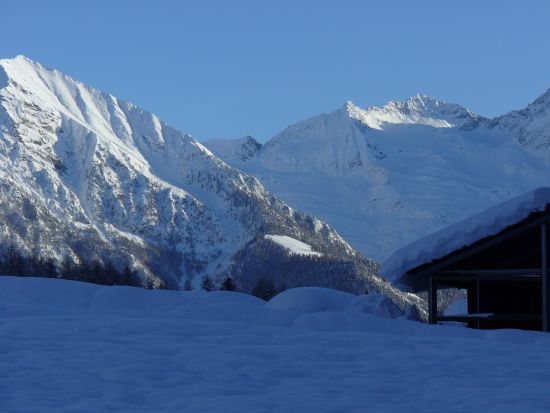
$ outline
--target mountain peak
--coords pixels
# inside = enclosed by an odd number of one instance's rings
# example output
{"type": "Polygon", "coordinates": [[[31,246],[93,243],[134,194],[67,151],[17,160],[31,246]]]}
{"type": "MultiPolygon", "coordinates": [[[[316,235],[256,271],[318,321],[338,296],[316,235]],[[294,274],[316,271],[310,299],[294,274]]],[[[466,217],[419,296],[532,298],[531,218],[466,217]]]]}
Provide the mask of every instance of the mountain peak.
{"type": "Polygon", "coordinates": [[[386,125],[397,124],[414,124],[425,125],[440,128],[459,127],[471,124],[477,122],[480,117],[474,114],[467,109],[457,104],[449,103],[436,99],[424,94],[419,93],[403,101],[391,101],[382,107],[377,107],[373,106],[363,109],[348,101],[344,106],[345,110],[349,116],[374,129],[384,129],[386,125]]]}
{"type": "Polygon", "coordinates": [[[424,103],[433,102],[441,102],[437,99],[422,93],[418,93],[415,95],[410,97],[405,101],[412,102],[420,102],[424,103]]]}
{"type": "Polygon", "coordinates": [[[464,114],[473,115],[469,110],[457,104],[447,102],[431,97],[427,95],[419,93],[403,101],[391,101],[383,108],[395,108],[403,113],[410,114],[417,114],[418,116],[435,118],[451,114],[464,114]]]}
{"type": "Polygon", "coordinates": [[[45,71],[54,72],[54,70],[46,67],[39,63],[34,61],[26,56],[20,54],[12,58],[8,58],[0,59],[0,64],[7,72],[9,77],[17,80],[28,76],[30,72],[41,71],[45,71]]]}
{"type": "MultiPolygon", "coordinates": [[[[169,127],[156,116],[109,94],[85,85],[58,71],[47,68],[23,56],[0,60],[0,199],[5,207],[0,222],[4,230],[0,235],[0,247],[5,250],[9,244],[26,256],[51,259],[54,264],[66,262],[128,265],[137,275],[128,282],[153,287],[165,286],[175,288],[206,273],[218,280],[229,270],[244,291],[252,290],[256,270],[248,265],[253,262],[258,269],[266,255],[261,243],[266,232],[295,238],[324,253],[333,252],[336,260],[347,260],[358,255],[341,237],[321,221],[296,211],[268,192],[257,179],[229,166],[188,135],[169,127]]],[[[238,141],[243,156],[253,157],[262,145],[249,136],[238,141]]],[[[364,279],[365,268],[357,265],[356,280],[364,279]]],[[[331,273],[327,281],[341,282],[331,273]]],[[[318,279],[317,269],[312,268],[311,273],[318,279]]],[[[299,277],[289,274],[289,282],[299,277]]]]}
{"type": "Polygon", "coordinates": [[[351,100],[347,100],[342,107],[342,109],[348,110],[352,110],[358,108],[358,106],[354,104],[351,100]]]}
{"type": "Polygon", "coordinates": [[[36,63],[32,61],[32,60],[25,56],[21,54],[19,54],[14,57],[8,58],[4,58],[0,59],[0,63],[5,62],[10,62],[24,61],[36,63]]]}
{"type": "Polygon", "coordinates": [[[408,106],[409,107],[413,107],[417,109],[440,108],[444,107],[448,105],[453,105],[446,102],[421,93],[417,93],[416,95],[410,97],[402,102],[392,102],[394,103],[408,106]]]}
{"type": "Polygon", "coordinates": [[[354,104],[351,100],[347,100],[345,103],[338,112],[342,112],[347,116],[354,119],[358,119],[358,120],[363,118],[363,112],[365,112],[365,110],[358,106],[354,104]]]}

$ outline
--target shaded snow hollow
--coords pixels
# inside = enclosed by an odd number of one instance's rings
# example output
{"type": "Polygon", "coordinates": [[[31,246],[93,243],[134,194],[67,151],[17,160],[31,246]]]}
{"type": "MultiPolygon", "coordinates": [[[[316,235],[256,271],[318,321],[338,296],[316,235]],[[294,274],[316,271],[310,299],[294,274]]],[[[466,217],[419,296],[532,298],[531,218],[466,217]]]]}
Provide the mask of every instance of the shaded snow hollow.
{"type": "Polygon", "coordinates": [[[322,256],[323,254],[314,250],[310,245],[291,237],[283,235],[265,235],[265,238],[270,240],[274,242],[288,250],[292,254],[300,255],[317,256],[322,256]]]}
{"type": "Polygon", "coordinates": [[[380,273],[388,279],[396,282],[408,271],[419,266],[441,258],[452,252],[472,244],[480,240],[497,234],[506,228],[520,222],[534,212],[544,211],[550,203],[550,188],[537,188],[486,210],[462,221],[458,222],[402,248],[393,253],[382,265],[380,273]]]}
{"type": "Polygon", "coordinates": [[[267,303],[252,296],[227,292],[184,292],[103,286],[53,279],[0,277],[0,411],[5,412],[178,412],[248,412],[271,411],[300,412],[386,412],[390,411],[501,412],[516,411],[547,412],[550,401],[550,334],[515,330],[482,331],[447,326],[432,326],[402,319],[389,319],[394,308],[379,296],[357,296],[333,290],[310,288],[287,290],[267,303]]]}

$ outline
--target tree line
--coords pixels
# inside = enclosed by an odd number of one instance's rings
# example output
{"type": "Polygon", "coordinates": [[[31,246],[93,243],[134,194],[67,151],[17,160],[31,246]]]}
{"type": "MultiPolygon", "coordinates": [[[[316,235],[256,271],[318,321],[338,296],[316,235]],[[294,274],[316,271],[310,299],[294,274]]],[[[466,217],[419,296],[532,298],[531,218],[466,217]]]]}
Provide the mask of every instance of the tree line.
{"type": "MultiPolygon", "coordinates": [[[[240,292],[245,292],[267,301],[282,291],[286,290],[286,286],[282,285],[276,286],[274,282],[270,278],[264,277],[260,277],[253,286],[252,290],[248,292],[242,291],[240,292]]],[[[226,276],[224,280],[216,288],[216,286],[212,278],[208,275],[204,275],[201,279],[200,288],[207,292],[216,291],[240,291],[235,282],[231,276],[226,276]]],[[[191,280],[187,279],[184,284],[184,290],[192,290],[191,280]]]]}
{"type": "Polygon", "coordinates": [[[21,276],[32,276],[50,278],[58,278],[88,282],[105,285],[125,285],[152,288],[144,284],[138,272],[125,265],[120,268],[116,266],[110,261],[104,262],[97,260],[88,260],[80,259],[78,263],[67,257],[61,262],[57,262],[50,258],[37,257],[23,254],[14,245],[9,245],[0,255],[0,273],[4,275],[21,276]]]}

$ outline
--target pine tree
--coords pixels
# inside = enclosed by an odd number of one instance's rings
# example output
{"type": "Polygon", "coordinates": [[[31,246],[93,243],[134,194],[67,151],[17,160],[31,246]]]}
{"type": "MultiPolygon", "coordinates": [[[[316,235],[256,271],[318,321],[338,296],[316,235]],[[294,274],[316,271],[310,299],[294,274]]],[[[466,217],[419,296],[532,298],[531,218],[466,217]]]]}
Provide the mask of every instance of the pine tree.
{"type": "Polygon", "coordinates": [[[64,261],[63,261],[60,273],[61,273],[61,278],[66,279],[73,280],[77,280],[78,278],[78,270],[76,265],[72,259],[68,256],[65,256],[64,261]]]}
{"type": "Polygon", "coordinates": [[[80,263],[77,267],[78,277],[77,275],[77,280],[88,282],[94,282],[95,280],[95,275],[93,266],[92,262],[91,262],[87,260],[81,259],[80,263]]]}
{"type": "Polygon", "coordinates": [[[184,282],[183,290],[186,291],[191,291],[193,289],[191,281],[189,278],[186,278],[184,282]]]}
{"type": "Polygon", "coordinates": [[[98,284],[112,285],[107,277],[107,275],[105,271],[105,267],[103,265],[100,261],[96,261],[90,265],[90,275],[92,278],[93,282],[100,283],[98,284]]]}
{"type": "Polygon", "coordinates": [[[277,291],[273,282],[270,278],[262,277],[257,282],[252,290],[251,294],[257,297],[267,301],[277,294],[277,291]]]}
{"type": "Polygon", "coordinates": [[[277,289],[277,294],[278,294],[287,290],[287,286],[283,279],[279,285],[277,289]]]}
{"type": "Polygon", "coordinates": [[[107,261],[103,269],[103,277],[109,285],[115,285],[118,281],[120,278],[120,274],[116,267],[115,267],[111,261],[107,261]]]}
{"type": "Polygon", "coordinates": [[[8,274],[15,275],[25,275],[25,270],[26,272],[28,266],[23,256],[17,250],[14,245],[10,245],[6,253],[6,267],[8,274]]]}
{"type": "Polygon", "coordinates": [[[235,291],[236,289],[233,281],[231,277],[228,276],[224,281],[219,288],[219,290],[224,291],[235,291]]]}
{"type": "Polygon", "coordinates": [[[57,278],[59,277],[59,271],[55,263],[52,259],[46,259],[43,263],[43,267],[44,274],[46,277],[57,278]]]}
{"type": "Polygon", "coordinates": [[[213,291],[214,289],[214,284],[212,280],[208,275],[204,275],[202,278],[201,283],[201,288],[206,291],[209,292],[213,291]]]}
{"type": "Polygon", "coordinates": [[[128,264],[126,264],[123,269],[121,276],[120,274],[120,279],[119,283],[125,285],[135,285],[136,281],[137,274],[136,273],[128,264]]]}

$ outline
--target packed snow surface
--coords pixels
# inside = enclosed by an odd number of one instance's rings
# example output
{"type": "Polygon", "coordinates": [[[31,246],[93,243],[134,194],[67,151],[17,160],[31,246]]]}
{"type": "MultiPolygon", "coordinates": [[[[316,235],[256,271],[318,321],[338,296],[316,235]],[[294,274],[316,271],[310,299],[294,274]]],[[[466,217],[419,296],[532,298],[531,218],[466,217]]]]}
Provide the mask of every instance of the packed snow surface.
{"type": "Polygon", "coordinates": [[[377,307],[371,305],[376,296],[359,296],[316,288],[288,290],[266,303],[251,296],[227,292],[206,293],[202,292],[151,291],[129,287],[105,287],[62,280],[0,277],[0,412],[179,412],[248,412],[271,411],[300,412],[429,412],[547,412],[550,404],[550,334],[509,330],[482,331],[446,326],[431,326],[401,319],[390,319],[371,314],[377,307]]]}
{"type": "Polygon", "coordinates": [[[283,235],[265,235],[265,239],[269,239],[287,249],[293,254],[303,255],[318,256],[322,256],[323,254],[319,252],[314,251],[310,245],[291,237],[283,235]]]}
{"type": "Polygon", "coordinates": [[[397,280],[409,270],[443,257],[448,254],[490,236],[495,235],[506,228],[520,222],[534,212],[545,210],[550,201],[550,188],[539,188],[528,192],[488,209],[469,218],[445,228],[398,250],[383,263],[380,273],[390,280],[397,280]]]}

